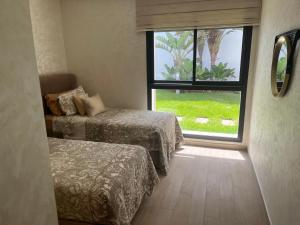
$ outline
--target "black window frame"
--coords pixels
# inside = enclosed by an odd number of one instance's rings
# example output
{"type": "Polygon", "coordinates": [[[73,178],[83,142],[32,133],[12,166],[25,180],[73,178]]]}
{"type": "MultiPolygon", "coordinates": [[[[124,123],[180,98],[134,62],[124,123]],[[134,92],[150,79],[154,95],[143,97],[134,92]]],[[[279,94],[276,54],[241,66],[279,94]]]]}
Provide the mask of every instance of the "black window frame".
{"type": "Polygon", "coordinates": [[[193,69],[192,80],[190,81],[175,81],[155,80],[154,77],[154,31],[146,31],[146,40],[147,46],[146,50],[147,56],[147,101],[148,109],[152,111],[152,89],[166,89],[189,90],[205,90],[228,91],[240,91],[241,95],[240,108],[239,122],[238,133],[238,137],[234,138],[215,136],[209,136],[189,134],[184,134],[185,137],[192,138],[214,140],[223,141],[238,142],[242,142],[243,136],[245,114],[246,98],[249,66],[251,49],[252,35],[252,27],[250,26],[239,27],[243,29],[243,37],[241,54],[240,69],[240,75],[238,81],[196,81],[196,59],[197,37],[197,30],[201,29],[194,29],[193,69]]]}

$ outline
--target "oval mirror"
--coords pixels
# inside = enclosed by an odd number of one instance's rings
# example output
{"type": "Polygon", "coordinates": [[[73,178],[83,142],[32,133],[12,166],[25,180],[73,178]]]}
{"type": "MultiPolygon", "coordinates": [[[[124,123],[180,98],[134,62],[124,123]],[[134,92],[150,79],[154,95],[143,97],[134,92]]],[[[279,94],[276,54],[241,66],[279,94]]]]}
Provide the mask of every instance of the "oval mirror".
{"type": "Polygon", "coordinates": [[[282,97],[286,92],[290,78],[290,75],[288,71],[287,72],[287,67],[291,50],[291,46],[290,39],[286,36],[280,36],[275,44],[274,48],[272,65],[271,78],[271,82],[272,92],[274,96],[282,97]]]}

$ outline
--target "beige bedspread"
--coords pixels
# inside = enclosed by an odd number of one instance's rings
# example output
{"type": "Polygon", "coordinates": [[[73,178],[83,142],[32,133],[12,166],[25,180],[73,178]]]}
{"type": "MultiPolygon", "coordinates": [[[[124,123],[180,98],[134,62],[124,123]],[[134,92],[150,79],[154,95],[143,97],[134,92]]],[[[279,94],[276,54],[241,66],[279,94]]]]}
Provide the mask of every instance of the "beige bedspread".
{"type": "Polygon", "coordinates": [[[95,224],[129,225],[133,217],[138,209],[145,194],[150,195],[155,184],[158,183],[158,177],[150,156],[148,152],[142,147],[138,146],[113,144],[94,142],[49,138],[50,157],[51,169],[54,180],[55,193],[58,213],[60,219],[72,220],[95,224]]]}
{"type": "Polygon", "coordinates": [[[172,152],[182,143],[183,139],[182,133],[175,115],[171,113],[157,112],[137,110],[117,109],[110,109],[105,112],[99,114],[94,117],[71,116],[53,117],[53,132],[62,133],[64,138],[69,139],[74,139],[95,141],[113,143],[139,145],[145,147],[149,152],[157,169],[163,174],[167,174],[171,152],[172,152]]]}

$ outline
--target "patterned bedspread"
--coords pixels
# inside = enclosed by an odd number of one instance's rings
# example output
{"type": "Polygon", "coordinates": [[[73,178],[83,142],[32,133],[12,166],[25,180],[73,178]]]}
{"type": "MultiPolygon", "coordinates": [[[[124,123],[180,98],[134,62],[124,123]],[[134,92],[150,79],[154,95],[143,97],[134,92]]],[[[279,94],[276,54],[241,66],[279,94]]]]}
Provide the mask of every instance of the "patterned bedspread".
{"type": "Polygon", "coordinates": [[[52,126],[54,132],[62,133],[64,138],[69,139],[74,139],[95,141],[113,143],[139,145],[145,147],[149,152],[157,169],[163,174],[167,174],[171,152],[173,151],[182,143],[183,139],[182,133],[175,115],[170,113],[137,110],[117,109],[110,109],[93,117],[71,116],[54,117],[52,126]]]}
{"type": "Polygon", "coordinates": [[[150,195],[155,184],[158,183],[158,177],[150,156],[148,152],[142,147],[138,146],[112,144],[104,143],[59,139],[49,138],[50,157],[51,169],[54,180],[55,193],[58,213],[60,219],[72,220],[95,224],[129,225],[133,217],[138,209],[145,194],[150,195]]]}

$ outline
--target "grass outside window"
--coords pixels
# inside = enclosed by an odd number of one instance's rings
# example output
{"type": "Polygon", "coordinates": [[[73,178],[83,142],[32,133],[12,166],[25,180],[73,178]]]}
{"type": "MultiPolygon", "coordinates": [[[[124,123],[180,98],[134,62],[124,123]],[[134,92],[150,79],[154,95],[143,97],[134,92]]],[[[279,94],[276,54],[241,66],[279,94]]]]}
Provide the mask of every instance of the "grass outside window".
{"type": "Polygon", "coordinates": [[[181,128],[185,131],[192,131],[216,133],[237,134],[238,130],[240,109],[240,101],[241,97],[240,92],[228,91],[180,91],[180,94],[174,90],[163,90],[157,89],[155,95],[155,99],[156,111],[167,112],[172,112],[176,114],[180,121],[179,121],[181,128]]]}

